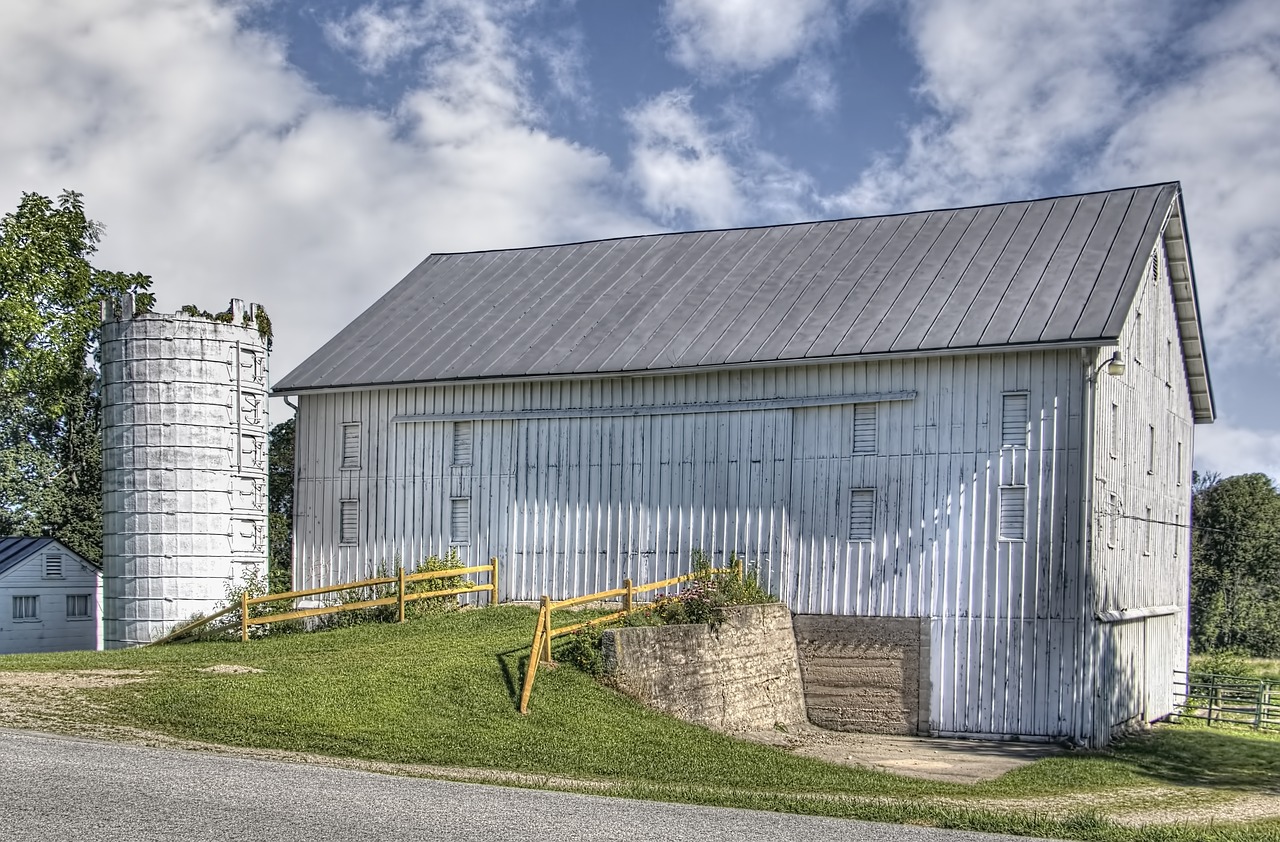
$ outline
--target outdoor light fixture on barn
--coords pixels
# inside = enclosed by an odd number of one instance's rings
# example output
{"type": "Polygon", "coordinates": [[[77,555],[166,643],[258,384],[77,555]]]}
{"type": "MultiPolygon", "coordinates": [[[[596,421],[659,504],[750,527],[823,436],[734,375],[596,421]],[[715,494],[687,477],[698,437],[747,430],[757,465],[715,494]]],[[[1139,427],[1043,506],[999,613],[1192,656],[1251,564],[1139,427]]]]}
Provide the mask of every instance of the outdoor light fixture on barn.
{"type": "Polygon", "coordinates": [[[298,395],[295,574],[298,587],[355,579],[372,567],[456,550],[467,560],[501,558],[503,599],[560,598],[684,573],[696,549],[718,565],[736,552],[794,612],[849,618],[849,635],[872,634],[883,619],[919,668],[918,709],[886,712],[922,733],[1106,742],[1114,727],[1170,713],[1172,672],[1186,664],[1188,532],[1192,427],[1215,417],[1178,183],[929,212],[740,229],[650,235],[546,247],[432,256],[277,385],[275,394],[298,395]]]}

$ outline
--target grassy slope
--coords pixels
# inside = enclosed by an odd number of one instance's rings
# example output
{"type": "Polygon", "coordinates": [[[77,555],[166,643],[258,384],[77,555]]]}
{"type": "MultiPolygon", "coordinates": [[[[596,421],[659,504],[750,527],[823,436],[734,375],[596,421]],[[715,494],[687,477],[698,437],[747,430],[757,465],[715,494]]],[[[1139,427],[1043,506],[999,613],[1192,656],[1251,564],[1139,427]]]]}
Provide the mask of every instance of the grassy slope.
{"type": "Polygon", "coordinates": [[[988,797],[1019,798],[1111,791],[1124,786],[1201,785],[1261,790],[1280,779],[1280,741],[1194,728],[1173,729],[1106,754],[1050,758],[978,787],[923,781],[806,760],[772,748],[746,743],[651,712],[568,667],[540,672],[529,717],[518,715],[514,705],[535,613],[527,608],[505,608],[431,616],[403,626],[366,626],[318,634],[275,637],[247,644],[207,643],[120,652],[2,657],[0,670],[138,668],[157,671],[148,681],[94,691],[120,721],[203,741],[399,762],[509,770],[607,782],[608,791],[644,797],[1088,839],[1280,839],[1280,822],[1241,828],[1130,831],[1088,814],[1052,821],[1031,811],[992,813],[975,802],[988,797]],[[204,673],[197,669],[222,662],[258,667],[263,673],[236,675],[204,673]],[[866,803],[865,796],[889,797],[893,803],[866,803]]]}

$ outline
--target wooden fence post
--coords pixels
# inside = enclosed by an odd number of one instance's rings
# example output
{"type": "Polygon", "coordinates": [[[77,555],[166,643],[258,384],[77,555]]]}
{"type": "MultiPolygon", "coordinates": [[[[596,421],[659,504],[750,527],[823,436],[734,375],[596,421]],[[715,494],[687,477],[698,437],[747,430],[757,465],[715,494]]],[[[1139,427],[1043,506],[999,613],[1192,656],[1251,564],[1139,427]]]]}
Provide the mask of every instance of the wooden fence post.
{"type": "Polygon", "coordinates": [[[633,600],[634,596],[632,579],[628,578],[624,580],[625,595],[624,593],[623,607],[624,611],[630,612],[633,607],[633,600]]]}
{"type": "Polygon", "coordinates": [[[544,626],[543,645],[543,650],[542,655],[545,660],[551,662],[551,633],[552,629],[551,608],[551,603],[548,595],[541,596],[541,602],[544,626]]]}
{"type": "Polygon", "coordinates": [[[249,638],[248,626],[249,628],[248,599],[247,590],[242,590],[240,597],[241,609],[241,636],[242,642],[248,642],[249,638]]]}
{"type": "Polygon", "coordinates": [[[491,557],[491,591],[490,606],[499,604],[499,590],[498,557],[491,557]]]}
{"type": "Polygon", "coordinates": [[[405,623],[405,591],[406,587],[405,578],[405,573],[403,564],[399,564],[397,569],[398,573],[398,623],[405,623]]]}

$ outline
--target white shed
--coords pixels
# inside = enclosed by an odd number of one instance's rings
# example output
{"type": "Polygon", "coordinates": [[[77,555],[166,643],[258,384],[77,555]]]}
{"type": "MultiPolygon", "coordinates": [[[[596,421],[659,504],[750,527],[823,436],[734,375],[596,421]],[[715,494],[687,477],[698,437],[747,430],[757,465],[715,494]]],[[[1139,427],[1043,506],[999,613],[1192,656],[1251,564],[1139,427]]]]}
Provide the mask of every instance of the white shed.
{"type": "Polygon", "coordinates": [[[55,539],[46,537],[0,537],[0,654],[102,649],[102,570],[55,539]]]}
{"type": "Polygon", "coordinates": [[[651,235],[528,249],[433,255],[274,388],[297,397],[294,576],[299,588],[350,580],[373,568],[457,549],[468,561],[500,557],[502,599],[562,598],[685,572],[692,551],[744,558],[798,615],[834,616],[855,645],[903,650],[895,683],[916,686],[888,700],[882,718],[919,733],[1106,742],[1113,728],[1172,711],[1172,672],[1186,663],[1192,426],[1214,416],[1178,183],[1011,203],[770,227],[651,235]]]}

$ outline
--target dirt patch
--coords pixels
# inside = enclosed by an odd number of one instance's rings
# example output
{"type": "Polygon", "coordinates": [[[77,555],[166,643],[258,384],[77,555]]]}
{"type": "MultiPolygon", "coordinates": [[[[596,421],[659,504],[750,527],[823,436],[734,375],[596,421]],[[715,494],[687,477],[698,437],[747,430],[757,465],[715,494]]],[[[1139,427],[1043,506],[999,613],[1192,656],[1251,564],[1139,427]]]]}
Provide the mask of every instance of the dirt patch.
{"type": "Polygon", "coordinates": [[[265,670],[242,665],[226,664],[219,664],[199,669],[200,672],[220,674],[246,674],[261,673],[265,670]]]}
{"type": "Polygon", "coordinates": [[[122,670],[85,670],[54,672],[0,672],[0,688],[16,687],[23,688],[39,688],[65,690],[91,689],[108,687],[145,680],[153,671],[124,669],[122,670]]]}
{"type": "Polygon", "coordinates": [[[1060,754],[1065,750],[1053,743],[1007,742],[926,738],[828,731],[811,725],[788,726],[785,731],[774,730],[741,734],[746,739],[783,748],[798,755],[827,762],[862,767],[890,773],[957,783],[975,783],[992,779],[1043,758],[1060,754]]]}

